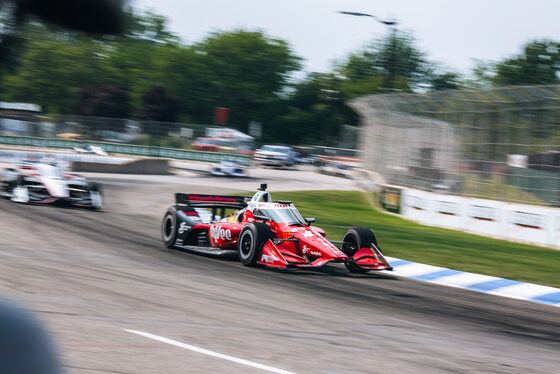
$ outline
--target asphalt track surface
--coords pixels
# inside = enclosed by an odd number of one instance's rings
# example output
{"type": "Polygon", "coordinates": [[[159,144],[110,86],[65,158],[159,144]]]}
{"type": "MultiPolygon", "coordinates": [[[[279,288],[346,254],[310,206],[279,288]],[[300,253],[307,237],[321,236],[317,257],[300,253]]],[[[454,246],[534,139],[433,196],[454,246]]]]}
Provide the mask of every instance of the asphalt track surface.
{"type": "MultiPolygon", "coordinates": [[[[292,270],[280,271],[244,267],[234,259],[214,259],[166,248],[161,244],[159,226],[161,217],[177,191],[200,193],[226,193],[247,188],[233,180],[217,180],[199,175],[184,173],[178,176],[152,177],[95,175],[105,186],[105,210],[100,212],[47,206],[20,205],[6,200],[0,200],[0,295],[16,300],[35,313],[54,337],[64,363],[69,373],[264,373],[268,371],[158,341],[126,331],[135,330],[167,338],[196,347],[294,373],[553,373],[560,368],[560,316],[559,308],[395,277],[388,274],[348,275],[343,266],[331,265],[316,271],[292,270]]],[[[282,179],[281,171],[273,171],[277,181],[282,179]]]]}

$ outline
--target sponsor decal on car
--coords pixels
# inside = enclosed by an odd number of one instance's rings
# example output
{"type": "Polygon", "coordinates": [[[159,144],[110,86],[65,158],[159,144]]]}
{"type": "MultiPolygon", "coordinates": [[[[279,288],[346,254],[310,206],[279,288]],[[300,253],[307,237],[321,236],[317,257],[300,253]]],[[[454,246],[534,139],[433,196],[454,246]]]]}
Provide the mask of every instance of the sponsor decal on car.
{"type": "Polygon", "coordinates": [[[321,252],[317,251],[314,251],[311,249],[306,245],[304,245],[302,251],[303,254],[315,256],[319,257],[322,255],[321,252]]]}
{"type": "Polygon", "coordinates": [[[272,256],[266,254],[262,254],[261,258],[261,262],[269,263],[273,263],[276,262],[276,259],[272,256]]]}
{"type": "Polygon", "coordinates": [[[188,195],[188,200],[194,201],[211,202],[235,203],[239,200],[233,197],[226,197],[211,195],[206,196],[202,195],[188,195]]]}
{"type": "Polygon", "coordinates": [[[185,222],[181,222],[180,226],[179,227],[178,232],[179,234],[183,234],[186,231],[192,228],[190,227],[192,226],[188,226],[185,222]]]}
{"type": "Polygon", "coordinates": [[[189,216],[197,216],[199,215],[196,211],[192,212],[194,211],[186,211],[182,210],[181,212],[186,215],[189,216]]]}
{"type": "Polygon", "coordinates": [[[231,240],[232,236],[231,235],[231,231],[228,229],[223,229],[222,227],[216,226],[215,227],[214,225],[210,227],[210,236],[216,240],[216,241],[220,239],[223,240],[231,240]]]}

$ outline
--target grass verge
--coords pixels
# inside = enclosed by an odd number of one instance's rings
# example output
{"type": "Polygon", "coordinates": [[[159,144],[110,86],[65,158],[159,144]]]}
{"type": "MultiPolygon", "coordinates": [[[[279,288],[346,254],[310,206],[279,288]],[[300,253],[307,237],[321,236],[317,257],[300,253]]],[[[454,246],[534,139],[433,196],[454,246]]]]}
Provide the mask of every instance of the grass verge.
{"type": "Polygon", "coordinates": [[[277,192],[273,194],[273,199],[292,200],[304,217],[315,217],[317,226],[325,229],[330,239],[340,240],[348,228],[356,226],[368,227],[374,231],[381,247],[386,255],[413,261],[465,271],[551,286],[560,287],[560,250],[551,249],[499,240],[465,233],[458,231],[425,226],[373,209],[362,192],[355,191],[307,191],[303,192],[277,192]]]}

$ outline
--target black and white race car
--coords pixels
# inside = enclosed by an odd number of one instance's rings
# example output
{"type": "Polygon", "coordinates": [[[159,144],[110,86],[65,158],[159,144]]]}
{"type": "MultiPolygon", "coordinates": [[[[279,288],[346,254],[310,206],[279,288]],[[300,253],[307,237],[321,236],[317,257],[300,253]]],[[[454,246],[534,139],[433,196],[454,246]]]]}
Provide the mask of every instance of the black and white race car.
{"type": "Polygon", "coordinates": [[[55,203],[98,209],[102,209],[102,196],[100,184],[94,183],[88,183],[84,177],[65,173],[61,165],[53,161],[23,161],[14,167],[3,170],[0,176],[0,194],[15,202],[26,203],[40,203],[44,204],[55,203]]]}
{"type": "Polygon", "coordinates": [[[238,177],[248,177],[247,173],[244,166],[240,163],[235,161],[221,161],[220,163],[212,166],[209,173],[215,176],[238,177]]]}

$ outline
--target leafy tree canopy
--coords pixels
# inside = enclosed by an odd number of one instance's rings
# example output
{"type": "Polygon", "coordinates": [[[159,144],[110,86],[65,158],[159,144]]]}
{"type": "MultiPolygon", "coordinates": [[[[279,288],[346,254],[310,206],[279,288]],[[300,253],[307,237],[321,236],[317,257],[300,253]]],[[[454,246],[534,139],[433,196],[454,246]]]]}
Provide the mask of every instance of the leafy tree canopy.
{"type": "Polygon", "coordinates": [[[518,55],[499,62],[495,65],[495,75],[492,82],[499,85],[535,85],[554,84],[560,82],[558,74],[560,70],[560,43],[549,40],[538,40],[529,43],[525,46],[523,52],[518,55]]]}
{"type": "Polygon", "coordinates": [[[402,91],[409,92],[419,87],[420,84],[429,82],[429,64],[424,54],[416,45],[416,41],[410,33],[394,30],[386,36],[376,40],[363,50],[357,53],[351,54],[345,62],[337,68],[337,73],[350,83],[348,90],[352,92],[351,96],[367,94],[363,91],[373,90],[366,93],[402,91]]]}
{"type": "Polygon", "coordinates": [[[91,116],[113,118],[127,118],[130,114],[129,96],[123,88],[118,86],[106,84],[81,87],[77,92],[73,112],[76,114],[84,116],[91,116]]]}

